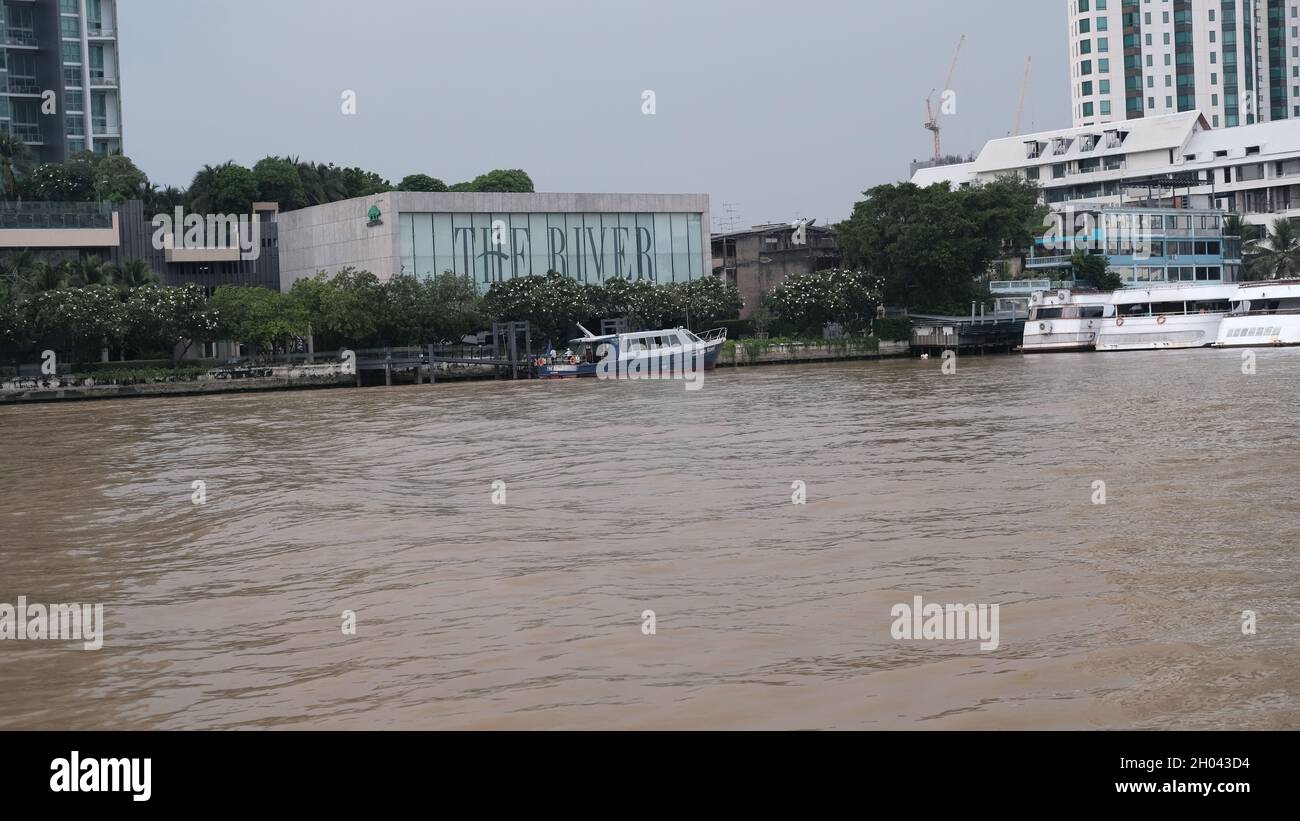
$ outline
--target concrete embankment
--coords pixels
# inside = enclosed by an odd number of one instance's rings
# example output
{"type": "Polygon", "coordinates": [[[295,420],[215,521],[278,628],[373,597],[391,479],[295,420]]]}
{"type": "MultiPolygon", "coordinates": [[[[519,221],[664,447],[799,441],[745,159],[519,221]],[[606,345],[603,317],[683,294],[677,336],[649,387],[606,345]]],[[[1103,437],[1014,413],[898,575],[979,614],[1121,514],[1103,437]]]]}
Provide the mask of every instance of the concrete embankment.
{"type": "Polygon", "coordinates": [[[880,342],[878,347],[870,347],[863,345],[829,343],[825,345],[812,345],[804,343],[780,343],[766,344],[760,340],[742,340],[724,349],[717,362],[717,367],[743,367],[752,365],[789,364],[856,360],[869,360],[911,355],[908,342],[880,342]]]}
{"type": "Polygon", "coordinates": [[[291,378],[278,376],[237,379],[208,379],[192,381],[145,383],[125,385],[96,385],[42,386],[0,390],[0,405],[138,397],[159,397],[251,392],[273,390],[318,389],[352,386],[356,378],[350,375],[337,374],[325,376],[311,376],[291,378]]]}

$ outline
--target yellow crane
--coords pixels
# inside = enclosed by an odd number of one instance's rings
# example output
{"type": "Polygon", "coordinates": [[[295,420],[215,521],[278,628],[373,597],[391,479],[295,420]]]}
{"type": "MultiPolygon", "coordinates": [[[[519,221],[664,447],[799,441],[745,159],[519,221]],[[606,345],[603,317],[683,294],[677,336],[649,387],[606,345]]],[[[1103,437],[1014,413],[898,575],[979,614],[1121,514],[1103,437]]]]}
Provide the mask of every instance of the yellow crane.
{"type": "Polygon", "coordinates": [[[1025,106],[1026,98],[1031,76],[1032,60],[1032,55],[1026,59],[1025,70],[1015,123],[1015,127],[1012,136],[1018,136],[1021,132],[1022,119],[1025,106]]]}
{"type": "MultiPolygon", "coordinates": [[[[940,127],[932,105],[935,88],[926,99],[927,120],[923,126],[933,133],[934,147],[934,159],[937,161],[942,159],[942,152],[940,134],[940,127]]],[[[962,34],[956,49],[947,79],[943,87],[946,95],[952,90],[952,82],[960,52],[967,36],[962,34]]]]}

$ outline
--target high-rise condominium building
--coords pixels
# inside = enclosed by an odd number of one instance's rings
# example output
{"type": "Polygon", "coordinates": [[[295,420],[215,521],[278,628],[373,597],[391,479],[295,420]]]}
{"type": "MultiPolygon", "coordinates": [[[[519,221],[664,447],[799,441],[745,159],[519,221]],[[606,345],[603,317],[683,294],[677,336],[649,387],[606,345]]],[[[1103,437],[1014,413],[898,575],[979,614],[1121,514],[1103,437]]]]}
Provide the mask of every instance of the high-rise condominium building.
{"type": "Polygon", "coordinates": [[[39,161],[58,161],[84,150],[114,154],[122,150],[121,100],[120,96],[116,0],[4,0],[0,5],[0,108],[0,133],[10,134],[26,142],[39,161]]]}
{"type": "Polygon", "coordinates": [[[1072,116],[1076,127],[1196,110],[1203,112],[1213,129],[1300,117],[1300,0],[1068,0],[1072,116]]]}

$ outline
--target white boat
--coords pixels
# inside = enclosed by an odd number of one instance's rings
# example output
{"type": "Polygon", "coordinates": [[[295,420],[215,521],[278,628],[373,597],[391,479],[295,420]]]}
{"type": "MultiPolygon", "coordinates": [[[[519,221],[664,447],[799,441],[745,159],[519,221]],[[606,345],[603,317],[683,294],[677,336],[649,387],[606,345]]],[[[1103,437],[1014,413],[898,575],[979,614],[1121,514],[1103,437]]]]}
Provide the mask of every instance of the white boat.
{"type": "Polygon", "coordinates": [[[1240,283],[1231,298],[1231,310],[1221,321],[1215,347],[1234,347],[1300,345],[1300,279],[1240,283]]]}
{"type": "Polygon", "coordinates": [[[1021,351],[1026,352],[1046,352],[1092,350],[1111,297],[1111,293],[1095,291],[1074,291],[1062,289],[1057,291],[1036,291],[1029,298],[1029,316],[1023,332],[1021,351]]]}
{"type": "Polygon", "coordinates": [[[1115,291],[1096,339],[1096,350],[1101,351],[1120,351],[1174,349],[1205,347],[1215,343],[1224,317],[1229,311],[1230,301],[1238,286],[1234,284],[1167,283],[1115,291]]]}
{"type": "Polygon", "coordinates": [[[700,336],[683,327],[598,336],[578,324],[584,336],[570,341],[571,348],[564,354],[540,356],[535,362],[540,378],[598,377],[603,378],[682,378],[703,370],[713,370],[727,333],[725,327],[709,331],[700,336]]]}

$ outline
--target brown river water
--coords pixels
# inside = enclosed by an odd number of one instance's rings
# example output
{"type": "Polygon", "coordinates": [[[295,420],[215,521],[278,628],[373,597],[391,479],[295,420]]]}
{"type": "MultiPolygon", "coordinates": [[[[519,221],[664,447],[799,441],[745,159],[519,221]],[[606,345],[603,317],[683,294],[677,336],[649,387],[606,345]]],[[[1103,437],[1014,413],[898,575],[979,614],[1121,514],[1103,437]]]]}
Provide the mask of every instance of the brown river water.
{"type": "Polygon", "coordinates": [[[502,382],[0,407],[0,603],[103,603],[106,638],[97,652],[70,641],[0,640],[0,728],[1010,728],[1300,728],[1300,443],[1297,432],[1300,349],[1258,351],[1257,373],[1244,376],[1240,351],[966,357],[946,376],[937,358],[710,371],[700,392],[669,382],[502,382]],[[893,639],[891,608],[919,594],[928,602],[999,604],[1000,646],[983,652],[976,641],[893,639]],[[807,504],[792,503],[793,482],[806,483],[807,504]],[[1244,610],[1256,612],[1257,632],[1243,635],[1244,610]],[[356,613],[355,636],[342,631],[343,610],[356,613]],[[193,504],[193,481],[206,483],[206,504],[193,504]],[[1106,504],[1093,504],[1095,481],[1105,482],[1106,504]],[[654,634],[643,633],[644,610],[655,611],[654,634]]]}

